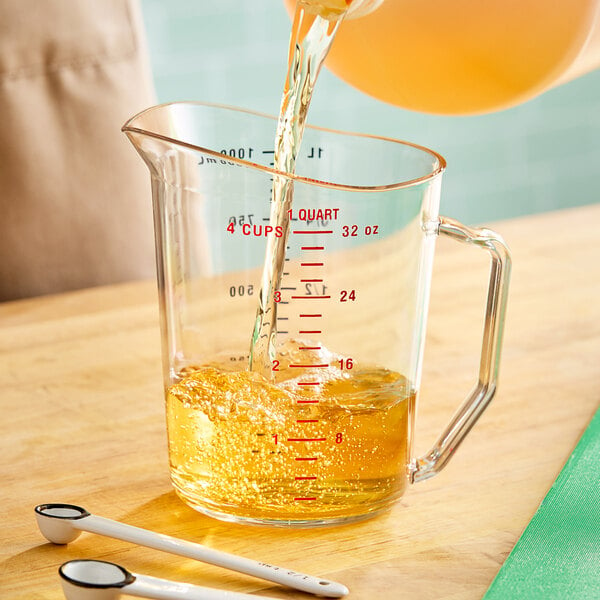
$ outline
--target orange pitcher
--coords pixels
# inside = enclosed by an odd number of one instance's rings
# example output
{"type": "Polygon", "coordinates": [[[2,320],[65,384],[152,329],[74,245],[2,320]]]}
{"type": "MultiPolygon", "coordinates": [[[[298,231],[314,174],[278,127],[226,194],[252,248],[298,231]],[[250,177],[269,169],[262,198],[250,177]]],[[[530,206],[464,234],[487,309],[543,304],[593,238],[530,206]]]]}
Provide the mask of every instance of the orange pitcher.
{"type": "MultiPolygon", "coordinates": [[[[561,2],[537,0],[385,0],[378,9],[357,19],[347,18],[341,26],[326,62],[327,67],[342,79],[364,92],[386,102],[408,109],[441,114],[475,114],[504,109],[528,100],[553,87],[575,78],[600,66],[600,0],[572,0],[561,2]]],[[[294,11],[296,0],[284,0],[289,10],[294,11]]],[[[314,3],[326,3],[332,0],[309,0],[314,3]]]]}

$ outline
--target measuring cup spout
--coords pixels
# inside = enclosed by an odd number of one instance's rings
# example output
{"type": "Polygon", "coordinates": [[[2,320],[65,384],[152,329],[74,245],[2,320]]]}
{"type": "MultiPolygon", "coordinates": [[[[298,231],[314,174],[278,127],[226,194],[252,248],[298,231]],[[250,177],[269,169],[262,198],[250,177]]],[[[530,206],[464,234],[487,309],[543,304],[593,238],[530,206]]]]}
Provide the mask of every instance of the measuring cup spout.
{"type": "MultiPolygon", "coordinates": [[[[185,188],[196,188],[196,165],[204,161],[217,165],[217,158],[204,157],[205,150],[202,146],[202,137],[193,134],[194,129],[191,122],[193,118],[188,109],[183,105],[173,103],[150,108],[134,116],[123,125],[122,130],[128,138],[149,168],[152,175],[165,183],[185,188]]],[[[221,155],[212,151],[205,151],[221,159],[221,155]]]]}
{"type": "Polygon", "coordinates": [[[122,129],[150,170],[151,174],[162,179],[168,169],[163,165],[166,157],[176,157],[177,153],[174,148],[177,144],[168,140],[162,139],[158,136],[163,136],[163,129],[160,127],[150,129],[150,124],[145,122],[143,117],[144,113],[141,113],[127,122],[122,129]]]}

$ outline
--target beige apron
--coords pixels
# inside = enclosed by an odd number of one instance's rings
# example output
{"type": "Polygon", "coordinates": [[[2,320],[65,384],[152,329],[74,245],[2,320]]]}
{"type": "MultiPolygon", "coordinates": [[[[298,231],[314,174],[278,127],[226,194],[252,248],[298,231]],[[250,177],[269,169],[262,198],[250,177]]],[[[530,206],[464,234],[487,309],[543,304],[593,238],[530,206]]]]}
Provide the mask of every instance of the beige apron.
{"type": "Polygon", "coordinates": [[[128,117],[155,102],[139,6],[135,0],[0,0],[0,301],[154,276],[152,214],[147,169],[120,129],[128,117]]]}

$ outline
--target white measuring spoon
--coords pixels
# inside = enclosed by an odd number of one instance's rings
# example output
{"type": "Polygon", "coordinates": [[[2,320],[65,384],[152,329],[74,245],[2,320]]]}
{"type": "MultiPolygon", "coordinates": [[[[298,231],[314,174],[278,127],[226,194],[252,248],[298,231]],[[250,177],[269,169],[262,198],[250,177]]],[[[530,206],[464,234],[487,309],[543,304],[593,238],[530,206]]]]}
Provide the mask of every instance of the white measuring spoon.
{"type": "Polygon", "coordinates": [[[250,575],[320,596],[339,598],[350,593],[345,586],[339,583],[296,572],[291,570],[212,549],[202,545],[186,541],[90,514],[86,509],[73,505],[56,503],[39,505],[34,508],[39,529],[46,539],[55,544],[67,544],[77,538],[82,530],[157,549],[250,575]]]}
{"type": "Polygon", "coordinates": [[[83,559],[66,562],[59,569],[64,594],[67,600],[116,600],[121,594],[163,600],[274,600],[267,597],[198,586],[132,573],[119,565],[110,562],[83,559]]]}

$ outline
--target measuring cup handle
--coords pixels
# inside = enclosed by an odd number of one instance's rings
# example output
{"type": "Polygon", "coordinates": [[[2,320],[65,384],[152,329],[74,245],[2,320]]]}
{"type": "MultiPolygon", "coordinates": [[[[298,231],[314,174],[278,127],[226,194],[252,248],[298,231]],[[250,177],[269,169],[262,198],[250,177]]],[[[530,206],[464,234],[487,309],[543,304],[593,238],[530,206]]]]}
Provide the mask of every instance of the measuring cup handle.
{"type": "Polygon", "coordinates": [[[496,389],[511,267],[510,251],[500,235],[488,229],[468,227],[453,219],[440,216],[438,232],[460,242],[473,244],[490,252],[491,265],[478,381],[473,389],[429,452],[423,456],[412,459],[408,469],[411,483],[421,481],[434,476],[446,465],[461,442],[479,418],[494,396],[496,389]]]}

